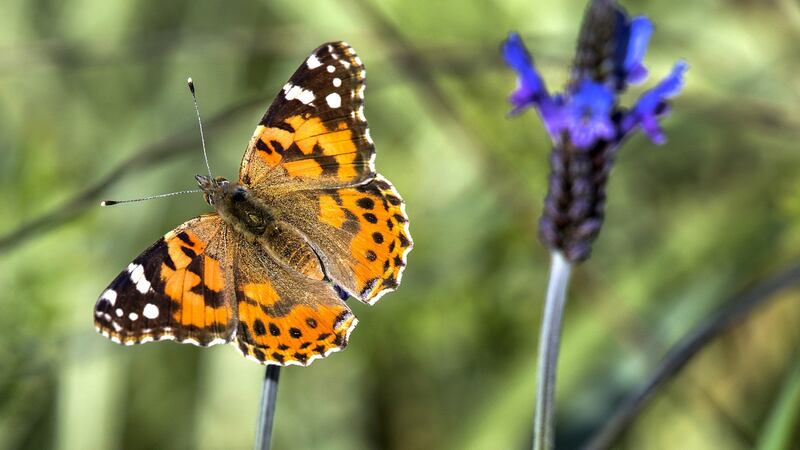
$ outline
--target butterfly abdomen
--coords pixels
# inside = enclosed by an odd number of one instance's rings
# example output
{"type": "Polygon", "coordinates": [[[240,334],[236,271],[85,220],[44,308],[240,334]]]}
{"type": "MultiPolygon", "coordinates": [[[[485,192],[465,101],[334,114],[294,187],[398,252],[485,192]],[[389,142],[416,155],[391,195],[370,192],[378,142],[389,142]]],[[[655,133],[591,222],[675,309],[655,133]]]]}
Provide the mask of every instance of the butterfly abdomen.
{"type": "Polygon", "coordinates": [[[324,278],[324,273],[318,256],[304,238],[287,224],[280,222],[274,222],[260,241],[267,251],[295,271],[314,279],[321,280],[324,278]]]}

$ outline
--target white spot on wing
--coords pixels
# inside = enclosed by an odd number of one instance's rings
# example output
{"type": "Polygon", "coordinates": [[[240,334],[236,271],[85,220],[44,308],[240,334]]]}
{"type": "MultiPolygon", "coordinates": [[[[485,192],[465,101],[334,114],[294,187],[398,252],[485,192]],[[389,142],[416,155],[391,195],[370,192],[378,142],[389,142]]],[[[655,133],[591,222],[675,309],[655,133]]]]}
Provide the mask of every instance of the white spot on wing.
{"type": "Polygon", "coordinates": [[[129,272],[131,281],[136,285],[136,288],[140,293],[145,294],[150,291],[151,284],[146,278],[144,274],[144,270],[142,264],[131,264],[127,267],[129,272]]]}
{"type": "Polygon", "coordinates": [[[327,70],[329,73],[333,73],[335,71],[335,67],[333,65],[329,65],[327,66],[327,70]]]}
{"type": "Polygon", "coordinates": [[[314,69],[320,67],[322,64],[314,53],[310,55],[306,62],[308,68],[310,69],[314,69]]]}
{"type": "Polygon", "coordinates": [[[138,314],[134,312],[131,312],[129,315],[129,319],[132,321],[136,321],[138,318],[138,314]]]}
{"type": "Polygon", "coordinates": [[[143,276],[136,285],[137,290],[141,293],[144,294],[148,293],[150,289],[151,285],[149,281],[144,278],[144,276],[143,276]]]}
{"type": "Polygon", "coordinates": [[[296,99],[304,104],[308,104],[312,102],[315,98],[315,97],[312,91],[304,89],[299,86],[294,85],[285,94],[285,100],[292,100],[296,99]]]}
{"type": "Polygon", "coordinates": [[[333,85],[336,87],[340,87],[342,83],[341,79],[337,77],[333,79],[333,85]]]}
{"type": "Polygon", "coordinates": [[[159,310],[157,306],[151,303],[147,303],[144,307],[142,312],[143,316],[149,319],[156,319],[159,315],[159,310]]]}
{"type": "Polygon", "coordinates": [[[115,311],[116,316],[118,317],[122,317],[123,315],[123,310],[121,308],[117,308],[115,311]]]}
{"type": "Polygon", "coordinates": [[[117,298],[117,294],[115,290],[109,289],[102,294],[101,299],[104,299],[108,301],[111,306],[114,306],[115,302],[117,298]]]}
{"type": "Polygon", "coordinates": [[[315,98],[315,97],[312,91],[308,90],[303,90],[299,96],[296,98],[300,101],[305,104],[308,104],[312,102],[315,98]]]}
{"type": "Polygon", "coordinates": [[[339,108],[341,105],[341,98],[339,94],[337,93],[332,93],[327,96],[326,97],[326,101],[329,107],[334,108],[339,108]]]}

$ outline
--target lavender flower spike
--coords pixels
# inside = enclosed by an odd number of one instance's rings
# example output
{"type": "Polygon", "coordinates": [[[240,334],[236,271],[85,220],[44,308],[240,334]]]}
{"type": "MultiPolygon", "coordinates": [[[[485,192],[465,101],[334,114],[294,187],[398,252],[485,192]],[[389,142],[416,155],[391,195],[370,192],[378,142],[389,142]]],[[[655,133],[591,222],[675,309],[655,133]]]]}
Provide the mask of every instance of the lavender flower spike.
{"type": "Polygon", "coordinates": [[[589,0],[579,36],[568,82],[562,93],[550,93],[519,35],[511,32],[502,47],[504,60],[517,74],[517,87],[510,98],[515,114],[529,107],[537,110],[553,144],[551,163],[553,170],[539,230],[543,242],[552,249],[561,252],[569,262],[576,263],[589,258],[592,243],[599,233],[604,213],[606,183],[619,147],[627,137],[639,129],[656,144],[663,144],[666,139],[658,121],[669,111],[669,100],[680,92],[688,65],[681,60],[667,77],[641,96],[633,106],[622,105],[619,98],[628,86],[644,81],[648,73],[643,61],[654,29],[653,23],[645,16],[632,17],[614,0],[589,0]]]}
{"type": "Polygon", "coordinates": [[[616,0],[588,0],[568,81],[563,93],[550,95],[519,35],[511,32],[502,47],[504,60],[517,74],[517,87],[510,98],[515,114],[529,107],[537,109],[553,144],[550,160],[551,171],[542,215],[539,221],[539,237],[551,251],[551,268],[540,335],[537,368],[537,386],[533,430],[533,450],[553,450],[555,443],[556,372],[563,315],[571,267],[589,258],[593,243],[601,230],[606,200],[606,185],[619,147],[628,135],[639,128],[655,143],[663,143],[665,138],[657,120],[668,112],[668,99],[679,93],[688,64],[680,60],[668,76],[645,94],[630,108],[620,105],[619,98],[629,85],[644,81],[648,72],[643,62],[654,25],[645,17],[631,18],[616,0]]]}

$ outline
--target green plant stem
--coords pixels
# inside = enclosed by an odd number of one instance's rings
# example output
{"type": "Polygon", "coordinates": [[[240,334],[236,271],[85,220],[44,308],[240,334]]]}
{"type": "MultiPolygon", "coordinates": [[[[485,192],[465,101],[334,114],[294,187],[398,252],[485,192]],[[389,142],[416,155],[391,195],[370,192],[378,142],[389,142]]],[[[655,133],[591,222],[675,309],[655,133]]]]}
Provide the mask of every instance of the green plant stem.
{"type": "Polygon", "coordinates": [[[537,390],[533,430],[533,450],[551,450],[554,446],[555,424],[555,397],[556,373],[564,308],[566,303],[566,293],[572,266],[559,251],[553,251],[551,255],[551,265],[539,341],[537,369],[537,390]]]}
{"type": "Polygon", "coordinates": [[[280,367],[276,365],[267,365],[264,378],[261,399],[254,450],[269,450],[270,446],[276,405],[276,401],[280,367]]]}
{"type": "Polygon", "coordinates": [[[798,360],[789,374],[783,388],[777,397],[776,404],[766,422],[757,444],[757,450],[778,450],[791,448],[792,442],[800,436],[797,428],[800,423],[800,360],[798,360]]]}

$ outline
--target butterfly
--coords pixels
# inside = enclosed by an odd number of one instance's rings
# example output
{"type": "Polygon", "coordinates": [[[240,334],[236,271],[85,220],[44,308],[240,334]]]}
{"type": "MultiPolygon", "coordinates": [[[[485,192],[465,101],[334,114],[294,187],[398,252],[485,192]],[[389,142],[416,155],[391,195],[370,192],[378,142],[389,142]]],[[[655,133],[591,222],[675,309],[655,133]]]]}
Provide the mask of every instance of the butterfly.
{"type": "Polygon", "coordinates": [[[344,301],[349,296],[372,305],[384,294],[398,287],[412,243],[404,202],[392,184],[374,170],[375,150],[363,111],[365,80],[365,68],[353,49],[345,42],[330,42],[314,50],[282,88],[256,128],[243,157],[237,182],[200,175],[195,176],[205,199],[216,211],[188,220],[155,242],[124,269],[100,296],[95,305],[94,320],[97,331],[117,343],[128,345],[168,339],[200,346],[231,343],[247,358],[262,364],[305,365],[344,348],[357,320],[344,301]]]}

